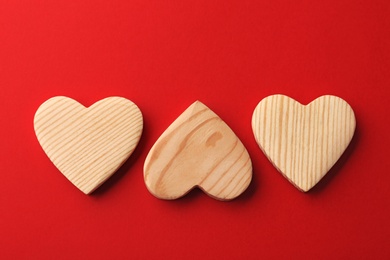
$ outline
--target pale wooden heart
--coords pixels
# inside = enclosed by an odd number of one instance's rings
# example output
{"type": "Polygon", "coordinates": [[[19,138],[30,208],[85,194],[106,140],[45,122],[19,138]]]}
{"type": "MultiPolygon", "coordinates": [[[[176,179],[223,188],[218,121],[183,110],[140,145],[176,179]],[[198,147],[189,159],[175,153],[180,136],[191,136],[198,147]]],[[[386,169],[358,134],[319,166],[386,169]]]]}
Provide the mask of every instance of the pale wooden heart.
{"type": "Polygon", "coordinates": [[[133,102],[121,97],[109,97],[99,101],[87,108],[76,101],[67,97],[59,96],[45,101],[38,109],[35,115],[34,122],[35,133],[43,149],[50,159],[69,181],[86,194],[91,193],[107,179],[124,163],[134,150],[141,136],[143,125],[142,115],[139,109],[133,102]]]}
{"type": "Polygon", "coordinates": [[[291,182],[299,189],[306,192],[319,182],[322,178],[338,160],[349,144],[354,134],[356,122],[353,110],[344,100],[338,97],[328,95],[319,97],[306,106],[302,105],[296,101],[284,95],[273,95],[263,99],[257,106],[254,111],[252,119],[252,128],[257,142],[264,153],[277,169],[291,182]]]}
{"type": "Polygon", "coordinates": [[[179,116],[166,130],[155,143],[147,156],[144,167],[144,177],[147,188],[155,196],[162,199],[175,199],[187,194],[193,187],[198,187],[214,198],[222,200],[229,200],[238,196],[247,189],[252,177],[252,164],[247,150],[231,129],[210,109],[197,100],[179,116]]]}

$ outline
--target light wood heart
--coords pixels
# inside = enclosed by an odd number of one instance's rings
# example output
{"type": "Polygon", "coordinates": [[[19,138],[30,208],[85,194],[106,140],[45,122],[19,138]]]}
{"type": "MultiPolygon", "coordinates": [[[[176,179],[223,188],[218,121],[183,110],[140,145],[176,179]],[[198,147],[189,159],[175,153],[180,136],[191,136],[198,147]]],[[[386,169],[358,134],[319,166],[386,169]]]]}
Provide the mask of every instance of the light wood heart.
{"type": "Polygon", "coordinates": [[[38,109],[35,115],[34,122],[35,133],[43,149],[54,164],[68,180],[86,194],[91,193],[107,179],[124,163],[134,150],[141,136],[143,125],[142,115],[139,109],[133,102],[121,97],[109,97],[99,101],[87,108],[76,101],[67,97],[57,96],[45,101],[38,109]]]}
{"type": "Polygon", "coordinates": [[[353,110],[344,100],[338,97],[328,95],[319,97],[308,105],[304,106],[289,97],[282,95],[273,95],[263,99],[257,106],[254,111],[252,119],[252,127],[254,134],[256,140],[262,150],[275,167],[292,183],[299,189],[306,192],[319,182],[322,178],[338,160],[349,144],[354,134],[356,122],[353,110]]]}
{"type": "Polygon", "coordinates": [[[231,129],[210,109],[197,100],[179,116],[166,130],[155,143],[147,156],[144,167],[144,176],[146,185],[149,191],[155,196],[162,199],[175,199],[187,194],[193,187],[198,187],[213,198],[224,200],[229,200],[238,196],[247,189],[252,177],[252,164],[247,150],[231,129]]]}

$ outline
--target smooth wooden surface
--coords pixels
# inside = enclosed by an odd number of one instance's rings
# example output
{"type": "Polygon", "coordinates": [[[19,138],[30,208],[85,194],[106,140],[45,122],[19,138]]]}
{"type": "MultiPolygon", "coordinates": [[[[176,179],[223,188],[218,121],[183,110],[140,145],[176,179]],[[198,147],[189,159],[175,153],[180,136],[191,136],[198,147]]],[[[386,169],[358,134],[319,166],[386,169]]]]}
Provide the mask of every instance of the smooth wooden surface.
{"type": "Polygon", "coordinates": [[[40,106],[35,115],[34,126],[37,137],[43,149],[54,164],[72,183],[85,193],[89,194],[98,187],[108,178],[124,163],[134,150],[141,136],[143,125],[142,113],[134,103],[124,98],[118,97],[111,97],[98,101],[87,109],[76,101],[67,97],[59,96],[49,99],[40,106]]]}
{"type": "Polygon", "coordinates": [[[264,153],[277,169],[291,182],[299,189],[306,192],[319,182],[340,157],[347,147],[353,136],[356,124],[353,109],[342,99],[335,96],[326,95],[318,98],[306,106],[302,105],[296,101],[284,95],[273,95],[263,99],[257,106],[254,111],[252,119],[252,127],[257,142],[264,153]]]}
{"type": "Polygon", "coordinates": [[[234,132],[210,109],[197,100],[175,120],[159,138],[151,149],[146,159],[144,167],[144,177],[147,188],[155,196],[162,199],[175,199],[187,194],[193,187],[198,187],[214,198],[222,200],[230,200],[240,195],[248,186],[252,177],[252,165],[248,152],[234,132]]]}

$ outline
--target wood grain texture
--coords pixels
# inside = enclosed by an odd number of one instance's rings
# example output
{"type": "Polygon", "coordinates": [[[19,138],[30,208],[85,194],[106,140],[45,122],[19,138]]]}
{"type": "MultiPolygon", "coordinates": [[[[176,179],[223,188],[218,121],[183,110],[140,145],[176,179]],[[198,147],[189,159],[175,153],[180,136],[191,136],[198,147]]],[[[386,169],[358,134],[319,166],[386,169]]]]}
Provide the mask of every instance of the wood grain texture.
{"type": "Polygon", "coordinates": [[[319,182],[322,178],[338,160],[349,144],[354,134],[356,122],[353,110],[344,100],[338,97],[328,95],[319,97],[308,105],[304,106],[289,97],[282,95],[273,95],[263,99],[257,106],[254,111],[252,119],[252,127],[254,134],[256,140],[262,150],[275,167],[292,183],[299,189],[306,192],[319,182]]]}
{"type": "Polygon", "coordinates": [[[143,127],[142,115],[139,109],[133,102],[121,97],[109,97],[99,101],[88,108],[86,108],[76,101],[67,97],[58,96],[49,99],[40,106],[35,114],[34,123],[35,132],[40,144],[50,159],[63,174],[67,178],[77,187],[86,194],[91,193],[107,179],[124,163],[134,150],[140,139],[143,127]]]}
{"type": "Polygon", "coordinates": [[[193,187],[198,187],[213,198],[224,200],[229,200],[238,196],[247,189],[252,177],[252,164],[247,150],[231,129],[210,109],[197,100],[188,108],[169,126],[152,147],[145,161],[144,168],[144,176],[146,185],[149,191],[155,196],[162,199],[175,199],[187,194],[193,187]]]}

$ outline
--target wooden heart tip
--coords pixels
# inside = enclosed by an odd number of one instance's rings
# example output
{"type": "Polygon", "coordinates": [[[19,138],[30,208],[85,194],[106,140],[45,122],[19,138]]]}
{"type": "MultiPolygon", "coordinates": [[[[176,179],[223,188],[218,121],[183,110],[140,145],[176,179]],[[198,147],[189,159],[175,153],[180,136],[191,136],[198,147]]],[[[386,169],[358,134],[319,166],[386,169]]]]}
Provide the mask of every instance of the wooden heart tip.
{"type": "Polygon", "coordinates": [[[211,112],[212,110],[205,105],[205,104],[198,100],[197,100],[191,104],[186,110],[186,111],[189,110],[193,111],[195,110],[199,110],[203,108],[206,108],[210,110],[211,112]]]}

